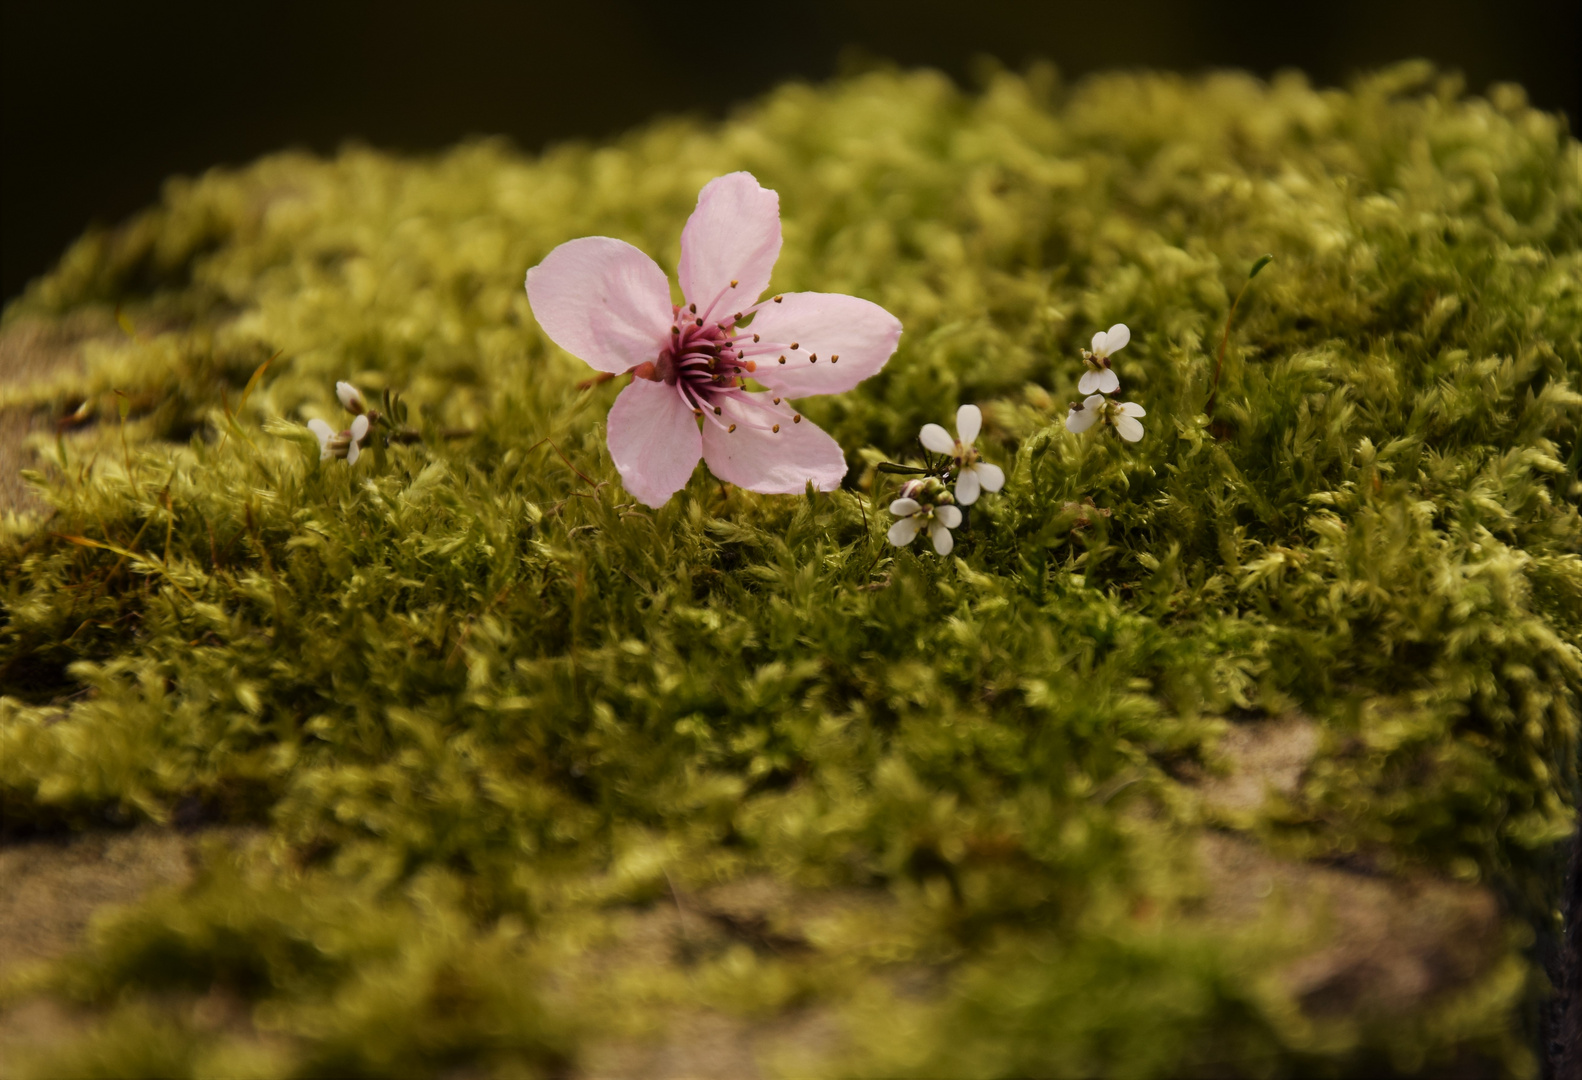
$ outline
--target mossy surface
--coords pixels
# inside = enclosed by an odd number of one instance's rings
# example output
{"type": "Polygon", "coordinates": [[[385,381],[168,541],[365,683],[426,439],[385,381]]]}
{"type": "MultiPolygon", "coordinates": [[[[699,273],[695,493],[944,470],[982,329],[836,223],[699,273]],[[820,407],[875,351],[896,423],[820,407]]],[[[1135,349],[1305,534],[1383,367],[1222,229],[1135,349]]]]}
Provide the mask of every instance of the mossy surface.
{"type": "Polygon", "coordinates": [[[116,232],[87,237],[5,314],[8,322],[118,309],[127,336],[89,346],[86,371],[22,393],[65,413],[87,398],[101,422],[44,449],[48,516],[10,522],[0,540],[0,810],[12,833],[135,819],[262,825],[251,847],[213,847],[195,884],[100,925],[80,955],[11,987],[104,1009],[96,1036],[38,1068],[77,1075],[562,1074],[602,1040],[642,1037],[678,1006],[762,1018],[823,1009],[839,1032],[823,1065],[832,1072],[977,1076],[1355,1075],[1456,1068],[1523,1076],[1537,1068],[1528,1017],[1544,980],[1525,949],[1554,928],[1558,846],[1574,829],[1582,671],[1582,152],[1563,126],[1506,88],[1484,101],[1411,66],[1326,92],[1292,78],[1110,76],[1063,89],[1045,72],[964,95],[933,74],[875,74],[816,89],[791,85],[725,124],[663,122],[613,143],[526,158],[490,142],[415,161],[352,148],[331,161],[290,154],[169,186],[164,202],[116,232]],[[657,512],[624,494],[602,443],[614,385],[578,390],[589,370],[548,343],[527,308],[522,273],[563,240],[596,233],[630,240],[673,269],[681,227],[703,182],[737,168],[780,192],[786,242],[773,287],[854,293],[885,305],[906,327],[898,354],[855,392],[805,403],[853,463],[842,491],[778,498],[723,487],[705,474],[657,512]],[[1305,1009],[1280,973],[1311,943],[1276,916],[1238,925],[1196,918],[1204,887],[1189,839],[1206,826],[1241,833],[1280,856],[1485,884],[1502,899],[1507,937],[1478,975],[1403,1016],[1305,1009]],[[585,964],[630,912],[753,878],[879,898],[839,909],[789,944],[767,931],[651,964],[585,964]],[[1010,481],[974,506],[950,559],[885,544],[890,482],[871,465],[915,453],[917,429],[969,401],[985,409],[985,451],[1010,481]],[[1251,813],[1217,813],[1192,786],[1228,725],[1309,716],[1323,736],[1298,790],[1251,813]],[[1149,409],[1141,444],[1063,429],[1088,337],[1119,320],[1134,331],[1119,364],[1126,396],[1149,409]],[[423,442],[323,464],[305,419],[343,420],[332,384],[401,392],[423,442]],[[1241,302],[1213,425],[1203,413],[1228,303],[1263,252],[1276,256],[1241,302]],[[245,1024],[207,1021],[217,994],[245,1024]]]}

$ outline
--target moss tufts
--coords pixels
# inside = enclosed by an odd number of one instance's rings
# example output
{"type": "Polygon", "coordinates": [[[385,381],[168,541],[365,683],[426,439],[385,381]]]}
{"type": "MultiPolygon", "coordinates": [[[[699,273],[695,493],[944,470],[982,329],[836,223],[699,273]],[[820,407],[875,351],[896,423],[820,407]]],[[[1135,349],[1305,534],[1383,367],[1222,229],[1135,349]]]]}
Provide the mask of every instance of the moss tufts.
{"type": "Polygon", "coordinates": [[[0,801],[9,829],[132,818],[257,825],[259,840],[240,854],[214,850],[196,884],[125,914],[29,988],[108,1009],[100,1035],[44,1071],[378,1075],[451,1069],[551,1073],[700,1002],[757,1018],[826,1009],[847,1038],[833,1054],[852,1071],[1025,1075],[1293,1074],[1467,1066],[1519,1075],[1534,1068],[1520,1020],[1537,980],[1522,943],[1554,929],[1556,845],[1574,829],[1582,681],[1582,147],[1509,88],[1478,100],[1410,65],[1328,92],[1294,78],[1105,76],[1061,92],[1047,73],[1001,78],[971,97],[934,75],[878,73],[820,88],[788,86],[726,123],[660,122],[607,146],[568,145],[531,160],[489,141],[417,161],[351,148],[329,161],[292,154],[170,185],[163,202],[116,232],[87,237],[5,314],[7,324],[118,309],[130,333],[88,344],[85,371],[9,393],[9,403],[97,408],[104,421],[44,449],[48,517],[11,521],[0,539],[0,801]],[[806,404],[854,463],[841,492],[761,498],[698,476],[671,504],[650,513],[622,493],[601,436],[614,387],[577,391],[586,369],[550,346],[528,311],[521,276],[558,242],[586,234],[621,236],[674,266],[680,227],[704,181],[742,167],[781,194],[786,240],[774,287],[855,293],[885,305],[906,326],[899,354],[857,392],[806,404]],[[1323,931],[1205,922],[1190,840],[1211,823],[1281,855],[1492,886],[1510,928],[1491,961],[1387,1022],[1314,1019],[1282,973],[1323,931]],[[966,401],[984,406],[984,451],[1011,479],[972,508],[950,560],[885,544],[886,480],[871,469],[966,401]],[[765,875],[784,889],[855,890],[888,906],[792,933],[757,929],[728,949],[588,966],[626,918],[765,875]],[[1320,726],[1320,749],[1296,790],[1240,817],[1207,809],[1194,786],[1227,725],[1295,712],[1320,726]],[[1134,332],[1117,368],[1149,431],[1136,447],[1063,429],[1082,343],[1117,320],[1134,332]],[[306,418],[340,419],[333,383],[401,391],[424,442],[321,465],[306,418]],[[1212,424],[1203,414],[1229,302],[1262,252],[1276,256],[1240,303],[1212,424]],[[939,992],[897,1003],[891,988],[921,969],[939,992]],[[197,1008],[217,994],[243,1019],[207,1027],[197,1008]]]}

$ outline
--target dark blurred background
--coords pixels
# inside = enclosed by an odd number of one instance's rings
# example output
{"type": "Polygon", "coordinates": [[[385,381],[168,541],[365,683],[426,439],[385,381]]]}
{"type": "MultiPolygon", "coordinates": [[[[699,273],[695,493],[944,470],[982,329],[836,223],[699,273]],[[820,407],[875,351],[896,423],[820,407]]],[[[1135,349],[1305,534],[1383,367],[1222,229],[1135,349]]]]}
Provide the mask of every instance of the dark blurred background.
{"type": "Polygon", "coordinates": [[[113,223],[157,198],[162,179],[292,146],[330,152],[348,138],[409,152],[440,148],[470,134],[504,134],[529,151],[556,141],[613,134],[663,112],[718,114],[788,78],[824,79],[852,54],[940,68],[964,83],[984,55],[1013,68],[1047,57],[1070,79],[1100,68],[1149,66],[1188,71],[1237,66],[1262,74],[1297,66],[1321,84],[1342,84],[1352,73],[1403,58],[1424,57],[1463,74],[1474,93],[1495,81],[1519,81],[1539,107],[1582,116],[1582,2],[1574,0],[1331,0],[1327,3],[1232,0],[909,0],[811,0],[665,5],[614,0],[407,2],[403,0],[166,0],[133,4],[78,0],[4,0],[0,44],[4,85],[0,217],[4,299],[13,298],[90,223],[113,223]]]}

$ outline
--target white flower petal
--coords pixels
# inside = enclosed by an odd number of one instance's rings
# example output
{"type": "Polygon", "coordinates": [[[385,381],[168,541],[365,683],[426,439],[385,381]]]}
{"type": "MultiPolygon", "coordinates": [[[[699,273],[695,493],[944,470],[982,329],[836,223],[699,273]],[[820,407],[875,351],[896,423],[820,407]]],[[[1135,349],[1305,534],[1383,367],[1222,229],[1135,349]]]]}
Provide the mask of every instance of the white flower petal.
{"type": "Polygon", "coordinates": [[[367,414],[355,416],[349,430],[354,445],[366,437],[370,425],[367,414]]]}
{"type": "Polygon", "coordinates": [[[1143,417],[1147,414],[1141,405],[1134,402],[1124,402],[1119,407],[1119,411],[1124,415],[1134,417],[1143,417]]]}
{"type": "Polygon", "coordinates": [[[1114,423],[1117,433],[1128,442],[1138,442],[1143,437],[1144,431],[1143,427],[1139,421],[1131,416],[1122,415],[1115,418],[1114,423]]]}
{"type": "Polygon", "coordinates": [[[1081,433],[1091,427],[1097,418],[1098,414],[1094,409],[1086,408],[1079,410],[1074,408],[1067,414],[1066,423],[1068,430],[1074,433],[1081,433]]]}
{"type": "Polygon", "coordinates": [[[957,432],[960,443],[965,446],[970,446],[975,442],[981,430],[982,414],[978,406],[970,404],[960,406],[957,413],[957,432]]]}
{"type": "Polygon", "coordinates": [[[346,458],[348,466],[355,465],[359,458],[361,451],[358,443],[354,441],[349,444],[346,458]]]}
{"type": "Polygon", "coordinates": [[[345,381],[340,381],[336,383],[337,398],[347,410],[356,413],[362,412],[365,406],[361,393],[355,386],[345,381]]]}
{"type": "Polygon", "coordinates": [[[932,423],[924,425],[920,433],[920,440],[927,449],[935,453],[948,454],[953,453],[955,443],[942,426],[932,423]]]}
{"type": "Polygon", "coordinates": [[[1107,347],[1107,334],[1103,331],[1099,331],[1094,334],[1091,340],[1091,350],[1094,355],[1101,358],[1108,355],[1107,347]]]}
{"type": "Polygon", "coordinates": [[[1112,326],[1106,334],[1106,343],[1108,347],[1108,354],[1112,355],[1122,349],[1130,342],[1130,329],[1124,324],[1119,323],[1112,326]]]}
{"type": "Polygon", "coordinates": [[[1089,369],[1085,370],[1079,381],[1077,386],[1079,393],[1086,395],[1094,393],[1099,390],[1101,372],[1089,369]]]}
{"type": "Polygon", "coordinates": [[[936,521],[935,525],[931,527],[931,537],[936,552],[942,556],[948,555],[953,548],[954,543],[953,536],[949,529],[936,521]]]}
{"type": "Polygon", "coordinates": [[[321,448],[321,452],[324,457],[329,457],[328,445],[335,433],[329,424],[321,419],[315,418],[308,421],[307,426],[314,433],[318,440],[321,448]]]}
{"type": "Polygon", "coordinates": [[[978,499],[980,492],[980,481],[977,471],[977,466],[963,469],[957,480],[954,491],[954,496],[957,502],[962,505],[970,505],[978,499]]]}
{"type": "Polygon", "coordinates": [[[887,534],[888,539],[891,544],[898,547],[908,546],[915,538],[920,529],[919,519],[912,517],[905,517],[892,524],[887,534]]]}
{"type": "Polygon", "coordinates": [[[947,529],[952,529],[958,527],[962,520],[962,514],[959,508],[953,505],[948,504],[937,507],[935,514],[935,520],[947,529]]]}
{"type": "Polygon", "coordinates": [[[1001,490],[1005,482],[1005,474],[999,466],[986,462],[981,462],[974,468],[983,490],[993,493],[1001,490]]]}
{"type": "Polygon", "coordinates": [[[1120,386],[1118,376],[1113,370],[1107,369],[1098,374],[1097,383],[1097,388],[1101,393],[1108,394],[1116,392],[1120,386]]]}
{"type": "Polygon", "coordinates": [[[1102,395],[1094,394],[1085,399],[1083,403],[1085,408],[1090,410],[1094,410],[1098,409],[1105,404],[1105,399],[1102,395]]]}
{"type": "Polygon", "coordinates": [[[909,498],[898,498],[891,503],[889,508],[890,512],[898,517],[907,517],[915,513],[920,509],[920,505],[916,500],[909,498]]]}

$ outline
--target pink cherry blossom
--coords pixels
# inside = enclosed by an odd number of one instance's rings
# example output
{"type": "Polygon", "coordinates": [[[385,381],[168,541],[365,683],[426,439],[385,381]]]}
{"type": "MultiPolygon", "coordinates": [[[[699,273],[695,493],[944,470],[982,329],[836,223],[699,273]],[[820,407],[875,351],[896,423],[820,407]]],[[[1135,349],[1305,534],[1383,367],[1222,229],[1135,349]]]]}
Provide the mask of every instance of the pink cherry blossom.
{"type": "Polygon", "coordinates": [[[810,481],[818,491],[836,489],[848,468],[838,443],[799,413],[788,398],[843,392],[880,370],[896,349],[902,326],[888,311],[864,299],[837,294],[784,292],[762,299],[781,246],[778,195],[744,171],[718,177],[705,186],[683,231],[678,275],[685,303],[673,306],[668,279],[653,259],[628,243],[607,237],[588,237],[563,243],[527,273],[526,286],[532,310],[551,341],[603,373],[634,375],[608,414],[607,445],[627,491],[648,506],[659,507],[688,482],[700,456],[718,478],[747,489],[767,493],[799,493],[810,481]],[[749,376],[769,389],[757,393],[745,389],[749,376]]]}

